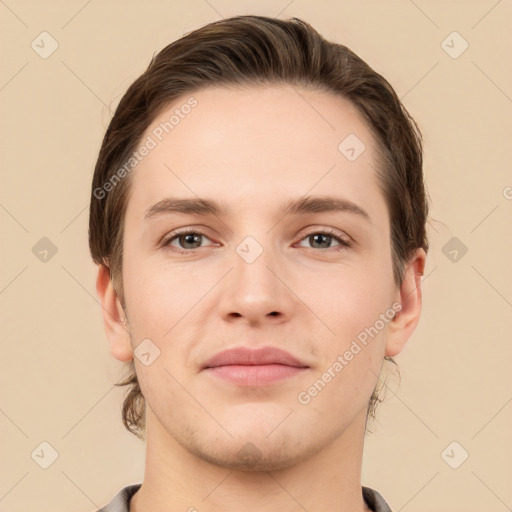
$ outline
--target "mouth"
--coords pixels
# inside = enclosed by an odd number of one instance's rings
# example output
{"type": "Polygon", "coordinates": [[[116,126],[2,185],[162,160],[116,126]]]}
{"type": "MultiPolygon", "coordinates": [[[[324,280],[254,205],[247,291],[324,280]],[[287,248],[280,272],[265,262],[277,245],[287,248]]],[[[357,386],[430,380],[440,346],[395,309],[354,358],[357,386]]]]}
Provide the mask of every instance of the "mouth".
{"type": "Polygon", "coordinates": [[[240,347],[218,353],[204,364],[202,370],[215,378],[240,386],[253,387],[270,385],[296,376],[307,370],[309,366],[287,352],[273,347],[266,347],[259,349],[251,349],[240,347]]]}

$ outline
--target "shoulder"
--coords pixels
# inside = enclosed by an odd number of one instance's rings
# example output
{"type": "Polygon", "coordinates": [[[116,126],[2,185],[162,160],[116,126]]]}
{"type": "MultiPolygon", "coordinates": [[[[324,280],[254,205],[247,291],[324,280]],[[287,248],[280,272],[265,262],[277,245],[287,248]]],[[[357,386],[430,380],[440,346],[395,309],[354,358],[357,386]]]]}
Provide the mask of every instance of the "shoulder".
{"type": "Polygon", "coordinates": [[[367,504],[373,512],[392,512],[392,510],[379,492],[371,488],[363,486],[362,489],[364,499],[367,504]]]}
{"type": "Polygon", "coordinates": [[[96,511],[97,512],[129,512],[129,503],[131,498],[138,490],[141,486],[141,483],[126,486],[117,493],[107,505],[96,511]]]}

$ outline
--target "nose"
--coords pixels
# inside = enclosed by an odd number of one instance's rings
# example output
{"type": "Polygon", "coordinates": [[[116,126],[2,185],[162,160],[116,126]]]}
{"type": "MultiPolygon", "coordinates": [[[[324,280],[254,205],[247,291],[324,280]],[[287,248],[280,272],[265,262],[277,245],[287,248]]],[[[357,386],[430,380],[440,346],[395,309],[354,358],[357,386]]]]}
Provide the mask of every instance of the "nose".
{"type": "Polygon", "coordinates": [[[254,244],[249,243],[248,245],[241,244],[232,260],[234,267],[227,278],[220,294],[220,306],[222,315],[228,322],[245,320],[249,325],[255,325],[266,322],[279,323],[287,321],[291,316],[296,299],[287,282],[293,279],[286,271],[284,260],[269,248],[262,248],[262,252],[254,260],[249,256],[252,251],[261,250],[254,244]]]}

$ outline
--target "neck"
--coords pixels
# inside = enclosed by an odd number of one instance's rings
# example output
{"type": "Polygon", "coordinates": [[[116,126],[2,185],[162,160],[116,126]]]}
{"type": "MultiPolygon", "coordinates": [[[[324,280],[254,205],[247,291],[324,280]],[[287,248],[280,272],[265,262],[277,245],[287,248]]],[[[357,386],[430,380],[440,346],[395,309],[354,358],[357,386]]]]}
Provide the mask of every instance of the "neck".
{"type": "Polygon", "coordinates": [[[145,474],[141,488],[131,499],[130,512],[167,512],[171,510],[181,510],[191,512],[237,511],[296,512],[308,511],[357,512],[369,511],[362,497],[361,484],[361,470],[366,414],[365,410],[344,432],[323,448],[311,455],[298,456],[296,462],[288,467],[265,471],[238,471],[219,466],[186,449],[164,429],[147,407],[147,442],[145,474]]]}

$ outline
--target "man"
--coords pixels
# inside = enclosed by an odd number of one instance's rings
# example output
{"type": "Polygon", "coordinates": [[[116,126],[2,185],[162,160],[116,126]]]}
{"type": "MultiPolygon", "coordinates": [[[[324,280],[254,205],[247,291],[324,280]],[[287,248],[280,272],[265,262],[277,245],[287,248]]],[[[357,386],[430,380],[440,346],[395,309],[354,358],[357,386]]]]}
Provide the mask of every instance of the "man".
{"type": "Polygon", "coordinates": [[[98,265],[97,287],[112,355],[129,366],[131,374],[122,384],[132,386],[122,409],[125,427],[148,442],[144,482],[123,488],[102,511],[291,511],[383,512],[391,510],[379,492],[361,485],[361,465],[367,418],[374,413],[383,362],[399,353],[415,330],[421,311],[421,281],[428,245],[425,230],[428,207],[423,183],[421,135],[388,82],[346,47],[326,41],[304,21],[242,16],[206,25],[164,48],[124,95],[105,135],[93,178],[89,235],[92,257],[98,265]]]}

